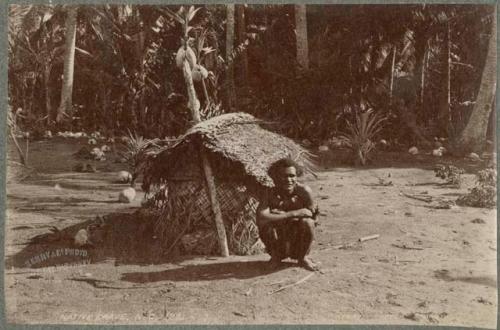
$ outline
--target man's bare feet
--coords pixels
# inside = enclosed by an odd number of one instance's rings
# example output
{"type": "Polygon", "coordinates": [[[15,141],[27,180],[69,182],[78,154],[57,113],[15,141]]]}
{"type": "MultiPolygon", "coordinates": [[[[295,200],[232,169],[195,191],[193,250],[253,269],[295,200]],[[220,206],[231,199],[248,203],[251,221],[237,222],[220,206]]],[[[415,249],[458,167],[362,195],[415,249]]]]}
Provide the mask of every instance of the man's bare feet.
{"type": "Polygon", "coordinates": [[[312,271],[318,271],[320,267],[306,257],[305,258],[298,261],[299,266],[307,270],[312,271]]]}

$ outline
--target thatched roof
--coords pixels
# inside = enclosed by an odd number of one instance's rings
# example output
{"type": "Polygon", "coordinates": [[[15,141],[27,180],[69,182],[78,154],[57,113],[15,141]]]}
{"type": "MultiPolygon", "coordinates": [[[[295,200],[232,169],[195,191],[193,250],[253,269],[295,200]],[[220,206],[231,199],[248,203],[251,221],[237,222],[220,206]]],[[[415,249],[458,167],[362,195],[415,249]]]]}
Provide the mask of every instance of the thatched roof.
{"type": "Polygon", "coordinates": [[[289,157],[295,160],[307,170],[312,171],[311,153],[290,139],[261,127],[262,122],[251,115],[244,113],[230,113],[211,118],[192,127],[173,145],[160,151],[151,162],[147,175],[151,179],[151,183],[163,182],[177,175],[181,176],[192,169],[199,169],[199,161],[196,150],[196,145],[201,144],[203,151],[208,153],[215,176],[223,180],[230,177],[246,181],[250,180],[259,185],[267,187],[272,187],[273,183],[267,172],[270,165],[277,160],[285,157],[289,157]]]}

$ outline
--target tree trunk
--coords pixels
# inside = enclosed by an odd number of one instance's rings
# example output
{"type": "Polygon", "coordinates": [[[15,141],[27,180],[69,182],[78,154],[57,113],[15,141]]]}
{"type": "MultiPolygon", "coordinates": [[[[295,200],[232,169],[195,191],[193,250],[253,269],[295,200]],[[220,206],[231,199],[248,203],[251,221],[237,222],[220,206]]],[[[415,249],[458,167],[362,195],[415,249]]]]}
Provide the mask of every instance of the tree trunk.
{"type": "Polygon", "coordinates": [[[445,107],[446,112],[445,114],[446,126],[443,126],[444,129],[445,127],[448,134],[448,138],[451,133],[452,118],[451,117],[451,33],[450,24],[448,21],[447,28],[447,48],[446,50],[447,54],[446,77],[446,109],[445,107]]]}
{"type": "Polygon", "coordinates": [[[299,66],[301,70],[307,70],[309,67],[308,42],[307,24],[306,9],[306,4],[301,4],[299,5],[294,5],[295,13],[296,40],[297,61],[299,66]]]}
{"type": "Polygon", "coordinates": [[[20,92],[12,92],[19,95],[20,94],[21,94],[22,102],[22,108],[26,113],[30,113],[28,110],[28,105],[27,107],[28,101],[28,90],[29,86],[28,79],[25,77],[23,77],[23,83],[20,92]]]}
{"type": "Polygon", "coordinates": [[[47,122],[47,126],[51,126],[53,116],[52,112],[51,97],[50,80],[51,64],[49,63],[45,63],[44,66],[43,81],[44,85],[45,99],[46,110],[47,122]]]}
{"type": "Polygon", "coordinates": [[[124,120],[125,118],[125,113],[126,113],[124,109],[126,94],[126,90],[124,90],[120,92],[118,99],[116,113],[117,111],[117,115],[116,118],[119,119],[115,121],[115,129],[118,131],[123,131],[123,130],[128,122],[124,120]]]}
{"type": "Polygon", "coordinates": [[[200,122],[201,118],[199,112],[200,107],[200,103],[197,97],[191,72],[191,68],[187,60],[184,60],[183,69],[183,73],[187,89],[189,102],[189,108],[195,124],[200,122]]]}
{"type": "Polygon", "coordinates": [[[33,106],[35,95],[36,77],[33,77],[31,80],[30,92],[29,101],[28,105],[29,104],[27,113],[30,114],[34,113],[33,112],[33,106]]]}
{"type": "Polygon", "coordinates": [[[473,151],[477,153],[481,151],[485,143],[489,117],[491,112],[494,107],[494,103],[496,87],[497,40],[496,8],[494,14],[485,65],[484,66],[479,91],[473,109],[466,126],[457,140],[455,148],[463,154],[468,153],[473,151]]]}
{"type": "MultiPolygon", "coordinates": [[[[21,164],[25,166],[27,166],[27,161],[23,152],[22,151],[21,147],[20,147],[16,137],[12,129],[10,129],[9,132],[11,138],[15,146],[19,156],[21,164]]],[[[27,140],[28,142],[28,137],[27,140]]]]}
{"type": "MultiPolygon", "coordinates": [[[[241,4],[236,5],[237,27],[237,36],[238,44],[244,44],[247,39],[246,32],[245,6],[245,5],[241,4]]],[[[238,59],[239,65],[239,82],[246,85],[248,78],[248,60],[246,46],[239,55],[239,61],[238,59]]]]}
{"type": "Polygon", "coordinates": [[[389,102],[392,106],[393,95],[394,85],[394,77],[395,65],[395,61],[397,50],[396,46],[394,44],[392,54],[391,73],[390,77],[389,96],[389,102]]]}
{"type": "MultiPolygon", "coordinates": [[[[145,31],[142,31],[133,36],[135,43],[135,55],[139,65],[139,71],[138,73],[139,77],[140,85],[138,89],[139,96],[138,105],[138,113],[137,117],[138,123],[138,128],[142,135],[146,133],[145,131],[147,126],[146,119],[146,113],[145,90],[146,92],[145,83],[145,59],[146,55],[144,51],[145,47],[145,41],[147,36],[145,31]]],[[[140,20],[139,12],[137,10],[138,20],[140,20]]]]}
{"type": "Polygon", "coordinates": [[[234,45],[235,23],[235,4],[227,4],[226,30],[226,62],[228,63],[228,67],[226,71],[226,75],[227,93],[226,102],[229,112],[233,111],[236,105],[236,97],[234,77],[234,69],[232,56],[233,52],[234,45]]]}
{"type": "Polygon", "coordinates": [[[108,113],[108,103],[110,91],[107,87],[105,82],[101,80],[99,84],[100,84],[100,102],[99,106],[100,110],[100,124],[102,130],[106,127],[110,129],[112,127],[111,122],[113,120],[117,120],[114,117],[111,121],[109,117],[113,117],[108,113]]]}
{"type": "Polygon", "coordinates": [[[56,122],[62,122],[64,115],[71,115],[72,109],[73,76],[74,74],[75,48],[78,6],[69,6],[67,11],[66,26],[66,39],[65,44],[64,67],[63,80],[61,94],[61,102],[57,112],[56,122]]]}
{"type": "Polygon", "coordinates": [[[439,127],[441,131],[443,136],[451,137],[451,101],[451,47],[450,24],[448,21],[445,36],[445,57],[443,63],[443,72],[445,72],[445,84],[443,92],[444,92],[438,117],[439,127]]]}
{"type": "Polygon", "coordinates": [[[427,66],[428,56],[428,52],[427,48],[425,48],[424,55],[422,61],[421,68],[421,72],[420,91],[420,102],[421,109],[424,109],[424,105],[425,85],[425,77],[427,66]]]}
{"type": "Polygon", "coordinates": [[[428,46],[429,34],[428,30],[424,29],[417,29],[415,32],[413,41],[415,62],[415,73],[414,75],[416,82],[418,78],[419,90],[419,105],[422,109],[422,100],[425,81],[426,59],[428,51],[427,52],[428,46]]]}

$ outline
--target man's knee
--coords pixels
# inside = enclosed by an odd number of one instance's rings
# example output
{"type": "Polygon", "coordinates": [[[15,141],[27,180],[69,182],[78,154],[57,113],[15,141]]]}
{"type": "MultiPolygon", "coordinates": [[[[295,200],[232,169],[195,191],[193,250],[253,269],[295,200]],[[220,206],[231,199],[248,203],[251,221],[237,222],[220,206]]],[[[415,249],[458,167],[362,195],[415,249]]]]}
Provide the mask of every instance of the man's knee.
{"type": "Polygon", "coordinates": [[[277,236],[276,231],[273,227],[268,225],[268,226],[263,227],[259,227],[259,236],[262,241],[265,245],[267,245],[271,244],[277,240],[277,236]]]}
{"type": "Polygon", "coordinates": [[[301,229],[307,234],[310,234],[312,237],[314,233],[315,221],[313,220],[314,219],[304,218],[300,220],[301,225],[301,229]]]}

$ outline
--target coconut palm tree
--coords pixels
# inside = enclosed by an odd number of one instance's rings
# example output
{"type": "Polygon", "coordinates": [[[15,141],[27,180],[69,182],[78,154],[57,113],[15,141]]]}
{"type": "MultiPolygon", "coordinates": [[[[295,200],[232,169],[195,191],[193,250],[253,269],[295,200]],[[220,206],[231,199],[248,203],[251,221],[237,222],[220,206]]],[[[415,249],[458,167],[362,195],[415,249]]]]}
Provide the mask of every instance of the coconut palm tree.
{"type": "MultiPolygon", "coordinates": [[[[245,9],[246,5],[242,4],[236,5],[237,27],[237,36],[238,44],[243,44],[247,39],[246,32],[246,28],[245,9]]],[[[239,55],[239,69],[240,73],[238,78],[242,84],[246,84],[248,79],[248,63],[247,50],[243,49],[239,55]]]]}
{"type": "Polygon", "coordinates": [[[308,39],[307,27],[306,6],[304,3],[299,5],[294,5],[295,13],[296,44],[297,54],[297,61],[301,69],[309,69],[308,39]]]}
{"type": "Polygon", "coordinates": [[[455,146],[463,153],[474,151],[479,152],[482,148],[486,139],[486,135],[490,114],[493,108],[496,88],[497,41],[497,26],[496,9],[494,9],[493,17],[491,21],[491,34],[489,40],[486,61],[484,66],[478,95],[472,112],[466,126],[458,138],[455,146]]]}
{"type": "Polygon", "coordinates": [[[60,105],[57,111],[56,122],[60,123],[64,118],[64,116],[71,115],[72,109],[73,77],[74,78],[75,48],[78,6],[68,6],[66,9],[67,13],[66,24],[66,32],[64,60],[64,67],[63,82],[61,92],[61,100],[60,105]]]}
{"type": "MultiPolygon", "coordinates": [[[[233,55],[234,42],[235,36],[235,4],[227,4],[226,7],[227,12],[226,23],[226,60],[229,64],[233,55]]],[[[232,61],[227,68],[226,73],[226,79],[228,88],[227,95],[227,104],[229,110],[235,107],[236,97],[235,93],[234,72],[234,67],[232,61]]]]}

